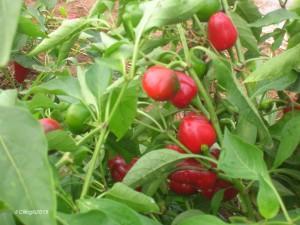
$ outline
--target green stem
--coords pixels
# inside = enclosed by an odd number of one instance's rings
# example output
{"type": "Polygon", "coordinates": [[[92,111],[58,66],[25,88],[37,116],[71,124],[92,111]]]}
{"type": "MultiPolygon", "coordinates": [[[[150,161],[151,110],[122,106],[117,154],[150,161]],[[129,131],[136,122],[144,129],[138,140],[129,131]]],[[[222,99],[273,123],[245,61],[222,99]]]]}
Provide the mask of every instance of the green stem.
{"type": "MultiPolygon", "coordinates": [[[[207,92],[204,86],[193,69],[189,69],[189,71],[191,75],[196,83],[198,88],[199,94],[203,99],[207,108],[208,112],[209,112],[211,121],[216,131],[218,138],[220,142],[223,140],[223,136],[216,112],[215,112],[213,104],[211,98],[207,92]]],[[[190,56],[187,42],[185,36],[183,27],[179,24],[177,26],[183,47],[186,60],[188,65],[190,65],[190,56]]]]}
{"type": "Polygon", "coordinates": [[[84,182],[83,187],[80,198],[84,198],[88,191],[91,181],[93,172],[95,168],[96,162],[98,158],[99,153],[101,149],[102,145],[105,140],[104,139],[106,135],[106,129],[103,129],[98,140],[96,144],[95,150],[92,157],[91,162],[90,160],[88,169],[84,182]]]}
{"type": "Polygon", "coordinates": [[[100,125],[94,129],[84,137],[78,142],[77,141],[77,146],[79,146],[85,143],[97,133],[102,129],[104,128],[104,124],[102,124],[100,125]]]}
{"type": "Polygon", "coordinates": [[[142,121],[135,119],[134,121],[139,124],[148,128],[157,132],[161,132],[163,131],[159,129],[146,123],[145,123],[142,121]]]}

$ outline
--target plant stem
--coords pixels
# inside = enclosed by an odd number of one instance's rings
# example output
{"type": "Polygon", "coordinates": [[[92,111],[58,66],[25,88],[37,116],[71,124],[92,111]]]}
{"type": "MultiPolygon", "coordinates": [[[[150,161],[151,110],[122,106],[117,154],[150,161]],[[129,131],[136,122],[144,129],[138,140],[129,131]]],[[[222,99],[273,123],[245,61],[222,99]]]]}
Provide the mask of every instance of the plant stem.
{"type": "Polygon", "coordinates": [[[94,129],[84,137],[78,142],[77,143],[76,145],[79,146],[83,144],[87,141],[102,129],[103,129],[104,125],[105,124],[102,124],[100,125],[94,129]]]}
{"type": "MultiPolygon", "coordinates": [[[[213,104],[211,98],[207,92],[204,86],[193,69],[189,69],[190,73],[197,85],[200,96],[202,97],[206,105],[208,112],[209,112],[211,121],[216,131],[218,138],[220,142],[223,140],[223,136],[216,112],[215,112],[213,104]]],[[[185,36],[183,27],[182,27],[181,24],[177,25],[178,30],[181,40],[183,46],[186,59],[188,65],[190,65],[190,56],[188,48],[188,45],[185,36]]]]}
{"type": "Polygon", "coordinates": [[[87,193],[91,182],[92,176],[98,157],[100,151],[103,143],[104,142],[104,138],[106,135],[106,129],[103,129],[98,140],[96,144],[95,150],[92,157],[91,162],[90,160],[88,169],[84,182],[83,187],[80,198],[84,198],[87,193]]]}

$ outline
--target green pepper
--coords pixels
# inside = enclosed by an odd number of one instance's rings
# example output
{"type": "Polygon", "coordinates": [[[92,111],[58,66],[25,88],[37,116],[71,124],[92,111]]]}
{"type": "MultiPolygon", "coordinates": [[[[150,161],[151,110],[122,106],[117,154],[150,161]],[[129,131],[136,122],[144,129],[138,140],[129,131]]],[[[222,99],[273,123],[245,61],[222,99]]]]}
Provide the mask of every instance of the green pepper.
{"type": "Polygon", "coordinates": [[[200,9],[199,10],[197,13],[197,15],[200,20],[201,21],[206,22],[204,21],[208,21],[212,14],[216,13],[216,12],[221,10],[221,5],[219,1],[220,0],[198,0],[202,3],[201,7],[199,6],[200,9]]]}
{"type": "Polygon", "coordinates": [[[88,128],[87,123],[90,120],[91,116],[90,112],[84,105],[80,103],[75,103],[77,104],[73,104],[68,108],[65,119],[65,122],[71,132],[75,134],[79,134],[84,133],[87,129],[88,128]]]}

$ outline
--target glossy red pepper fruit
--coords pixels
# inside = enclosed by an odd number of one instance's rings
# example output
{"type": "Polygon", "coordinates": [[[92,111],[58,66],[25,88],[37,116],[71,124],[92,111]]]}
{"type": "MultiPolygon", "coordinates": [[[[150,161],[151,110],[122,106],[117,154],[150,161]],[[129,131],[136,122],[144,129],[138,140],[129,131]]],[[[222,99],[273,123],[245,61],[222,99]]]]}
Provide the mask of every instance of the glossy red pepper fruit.
{"type": "Polygon", "coordinates": [[[231,20],[225,13],[221,12],[216,13],[210,17],[208,24],[208,38],[210,42],[215,49],[219,51],[222,51],[230,48],[235,44],[238,37],[238,33],[236,28],[232,21],[231,20]]]}
{"type": "Polygon", "coordinates": [[[169,185],[170,190],[171,190],[177,194],[182,195],[191,195],[197,193],[197,189],[192,185],[186,183],[182,183],[174,181],[175,180],[170,180],[169,185]]]}
{"type": "Polygon", "coordinates": [[[165,67],[161,66],[152,66],[145,72],[142,81],[142,85],[144,90],[149,97],[157,101],[164,101],[169,100],[175,96],[179,89],[179,81],[174,71],[165,67]]]}
{"type": "Polygon", "coordinates": [[[219,179],[220,180],[217,180],[215,188],[215,192],[216,192],[223,189],[225,190],[224,193],[224,197],[223,201],[229,201],[233,199],[237,196],[238,192],[239,191],[235,188],[234,188],[233,184],[227,181],[219,179]]]}
{"type": "Polygon", "coordinates": [[[201,193],[202,193],[202,195],[208,199],[212,199],[215,193],[216,193],[221,190],[225,190],[224,191],[223,201],[229,201],[233,199],[237,196],[238,192],[238,191],[230,182],[220,179],[218,179],[215,184],[214,188],[207,189],[203,189],[201,193]]]}
{"type": "Polygon", "coordinates": [[[138,158],[133,158],[129,164],[127,164],[125,160],[120,156],[115,156],[115,157],[109,160],[108,162],[108,166],[110,170],[111,175],[114,181],[119,182],[120,182],[123,180],[127,173],[136,162],[137,162],[138,158]]]}
{"type": "Polygon", "coordinates": [[[24,67],[18,63],[16,62],[13,63],[14,70],[14,74],[15,80],[19,83],[23,83],[24,81],[27,77],[31,71],[30,69],[24,67]]]}
{"type": "Polygon", "coordinates": [[[175,96],[171,99],[171,103],[175,106],[179,108],[183,108],[187,107],[196,95],[198,91],[197,85],[196,84],[193,79],[184,73],[183,72],[175,71],[176,74],[178,78],[180,86],[179,90],[175,96]]]}
{"type": "Polygon", "coordinates": [[[178,138],[182,144],[186,146],[192,152],[196,154],[200,153],[201,152],[201,148],[203,145],[207,145],[209,147],[215,143],[216,139],[216,133],[213,127],[207,119],[201,115],[196,115],[192,114],[185,117],[184,117],[179,126],[178,137],[178,138]]]}
{"type": "Polygon", "coordinates": [[[44,119],[40,119],[39,121],[42,126],[45,133],[46,133],[60,129],[61,129],[61,127],[58,121],[55,120],[50,118],[42,118],[44,119]]]}

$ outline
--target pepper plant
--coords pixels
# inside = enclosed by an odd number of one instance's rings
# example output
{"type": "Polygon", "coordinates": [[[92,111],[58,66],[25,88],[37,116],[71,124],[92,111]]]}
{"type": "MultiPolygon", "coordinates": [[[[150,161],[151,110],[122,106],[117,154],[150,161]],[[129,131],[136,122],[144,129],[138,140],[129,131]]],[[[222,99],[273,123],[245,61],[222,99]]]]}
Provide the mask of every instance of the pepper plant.
{"type": "Polygon", "coordinates": [[[52,14],[56,1],[37,1],[34,6],[27,6],[20,0],[0,0],[0,60],[1,74],[11,80],[15,88],[0,91],[0,225],[59,225],[104,224],[157,225],[161,224],[180,225],[242,225],[291,225],[300,223],[300,159],[299,64],[300,41],[299,2],[279,1],[281,8],[263,16],[252,0],[97,0],[86,17],[66,19],[62,9],[62,17],[52,14]],[[261,29],[270,25],[279,25],[270,33],[263,33],[261,29]]]}

